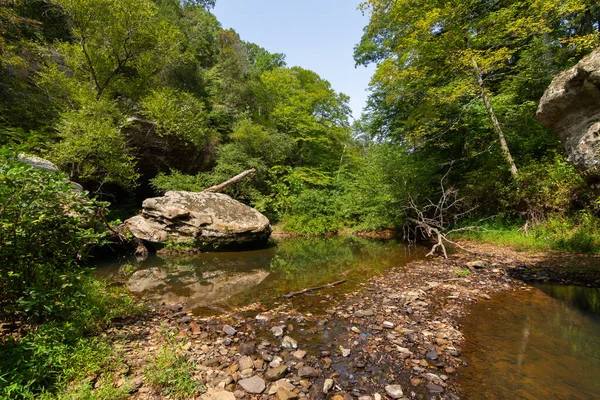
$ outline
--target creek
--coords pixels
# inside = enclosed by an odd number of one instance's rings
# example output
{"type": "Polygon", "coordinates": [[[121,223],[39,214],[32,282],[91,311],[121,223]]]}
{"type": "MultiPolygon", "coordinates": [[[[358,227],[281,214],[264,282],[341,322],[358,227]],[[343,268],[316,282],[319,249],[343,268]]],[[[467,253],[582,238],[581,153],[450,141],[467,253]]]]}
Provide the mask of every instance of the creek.
{"type": "MultiPolygon", "coordinates": [[[[171,304],[184,303],[197,315],[209,315],[258,302],[268,307],[282,300],[284,294],[341,280],[346,280],[341,285],[319,292],[332,294],[352,292],[362,282],[393,267],[402,266],[413,260],[423,259],[427,249],[419,246],[409,246],[393,241],[384,241],[348,236],[326,238],[294,238],[277,241],[271,248],[253,251],[206,253],[190,256],[169,256],[153,255],[143,262],[137,263],[132,259],[102,264],[96,270],[96,276],[113,281],[121,282],[130,290],[146,299],[171,304]]],[[[299,308],[322,308],[323,303],[313,303],[312,294],[293,299],[299,308]]]]}
{"type": "Polygon", "coordinates": [[[534,399],[581,400],[600,399],[600,289],[549,284],[543,284],[528,290],[496,295],[490,301],[480,302],[471,308],[471,314],[465,319],[463,331],[466,339],[462,357],[468,364],[464,369],[461,379],[463,394],[460,398],[477,400],[492,399],[534,399]]]}
{"type": "MultiPolygon", "coordinates": [[[[269,249],[231,253],[207,253],[184,257],[154,255],[142,263],[126,259],[97,267],[96,275],[122,284],[141,297],[158,302],[185,304],[198,316],[208,316],[243,308],[256,302],[267,308],[292,300],[295,309],[316,314],[323,313],[333,300],[358,289],[361,283],[394,267],[402,267],[411,261],[424,259],[427,248],[404,245],[393,241],[380,241],[354,237],[333,237],[329,238],[297,238],[278,241],[269,249]],[[343,284],[286,300],[283,294],[340,280],[346,280],[343,284]]],[[[495,295],[490,300],[480,301],[470,308],[470,314],[461,321],[466,341],[463,345],[461,358],[467,365],[459,369],[460,398],[465,399],[600,399],[600,289],[545,284],[495,295]]],[[[296,333],[316,354],[324,345],[345,332],[347,327],[345,321],[338,321],[334,328],[318,334],[304,334],[302,328],[296,333]]],[[[344,365],[334,363],[334,369],[347,376],[344,365]]]]}

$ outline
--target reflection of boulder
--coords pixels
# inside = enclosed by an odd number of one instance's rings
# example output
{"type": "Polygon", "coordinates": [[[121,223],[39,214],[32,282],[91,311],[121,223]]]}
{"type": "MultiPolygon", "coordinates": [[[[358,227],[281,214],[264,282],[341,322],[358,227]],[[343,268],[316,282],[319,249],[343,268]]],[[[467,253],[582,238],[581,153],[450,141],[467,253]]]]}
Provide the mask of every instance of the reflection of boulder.
{"type": "Polygon", "coordinates": [[[233,245],[260,245],[266,243],[271,233],[270,221],[258,211],[235,200],[224,194],[207,192],[199,192],[169,191],[162,197],[146,199],[143,203],[142,214],[126,220],[124,226],[136,237],[151,243],[163,244],[167,242],[188,243],[197,248],[231,247],[233,245]]]}
{"type": "Polygon", "coordinates": [[[161,301],[170,304],[186,302],[189,307],[208,306],[225,300],[243,291],[261,283],[270,273],[265,270],[260,270],[244,272],[213,271],[209,274],[202,273],[202,279],[188,266],[182,266],[178,270],[165,270],[157,268],[153,268],[137,271],[131,275],[126,284],[130,291],[142,294],[148,299],[161,301]]]}

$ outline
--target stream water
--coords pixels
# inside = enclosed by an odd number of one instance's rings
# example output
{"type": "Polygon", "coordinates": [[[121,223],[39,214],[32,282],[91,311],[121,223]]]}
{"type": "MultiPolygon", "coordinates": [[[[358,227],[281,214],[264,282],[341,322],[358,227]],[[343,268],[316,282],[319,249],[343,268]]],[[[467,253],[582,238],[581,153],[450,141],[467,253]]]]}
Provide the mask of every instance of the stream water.
{"type": "MultiPolygon", "coordinates": [[[[359,283],[392,267],[402,266],[413,260],[424,258],[426,251],[425,247],[409,246],[393,241],[383,241],[354,237],[334,237],[330,238],[297,238],[278,241],[274,247],[258,251],[206,253],[187,257],[154,255],[142,263],[137,263],[133,260],[124,260],[101,265],[96,269],[96,276],[123,283],[127,288],[145,298],[170,304],[185,303],[198,315],[209,315],[224,309],[239,307],[258,302],[268,306],[282,300],[282,296],[287,293],[343,280],[343,284],[328,290],[332,293],[344,293],[355,289],[359,283]]],[[[310,295],[297,298],[306,300],[299,307],[319,307],[319,303],[311,304],[310,295]]]]}
{"type": "MultiPolygon", "coordinates": [[[[543,285],[528,290],[502,294],[474,305],[469,316],[462,321],[466,339],[461,357],[468,365],[460,369],[461,398],[474,400],[497,399],[600,399],[600,289],[550,285],[543,285]]],[[[259,302],[267,307],[281,301],[283,294],[344,279],[341,285],[319,292],[319,296],[305,295],[294,299],[294,306],[316,312],[327,307],[327,296],[336,296],[356,289],[361,282],[390,268],[404,265],[412,260],[424,258],[425,248],[408,246],[392,241],[380,241],[351,237],[313,239],[288,239],[277,242],[275,246],[264,250],[232,253],[210,253],[184,257],[153,256],[141,264],[126,260],[101,266],[96,271],[97,276],[121,282],[132,291],[145,298],[168,303],[185,303],[198,315],[210,315],[220,311],[259,302]]],[[[314,340],[332,340],[325,337],[314,340]]]]}
{"type": "Polygon", "coordinates": [[[472,307],[470,315],[464,320],[464,331],[467,340],[463,350],[463,360],[468,363],[461,378],[464,399],[480,400],[489,399],[532,399],[581,400],[600,399],[600,289],[544,284],[527,291],[500,294],[485,302],[481,302],[472,307]]]}

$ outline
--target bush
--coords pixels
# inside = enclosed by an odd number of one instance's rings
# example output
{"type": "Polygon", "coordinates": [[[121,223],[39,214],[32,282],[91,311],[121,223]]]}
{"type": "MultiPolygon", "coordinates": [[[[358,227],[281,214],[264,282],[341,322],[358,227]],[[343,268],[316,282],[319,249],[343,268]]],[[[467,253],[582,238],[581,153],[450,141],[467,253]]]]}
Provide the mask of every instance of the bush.
{"type": "Polygon", "coordinates": [[[50,318],[66,316],[73,305],[72,301],[79,290],[78,281],[81,270],[80,265],[90,246],[99,242],[101,237],[94,229],[96,218],[103,210],[103,205],[86,197],[85,193],[77,193],[63,175],[50,173],[3,157],[0,162],[0,301],[3,306],[1,318],[9,315],[13,318],[25,316],[39,321],[50,318]]]}

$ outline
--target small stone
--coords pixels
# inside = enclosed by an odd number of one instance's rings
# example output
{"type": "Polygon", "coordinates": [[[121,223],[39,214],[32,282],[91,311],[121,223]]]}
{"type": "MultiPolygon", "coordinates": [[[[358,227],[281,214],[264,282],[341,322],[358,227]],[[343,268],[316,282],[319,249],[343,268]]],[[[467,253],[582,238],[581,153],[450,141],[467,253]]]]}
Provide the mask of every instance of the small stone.
{"type": "Polygon", "coordinates": [[[410,382],[413,387],[415,387],[419,386],[422,382],[422,380],[418,378],[412,378],[411,377],[410,382]]]}
{"type": "Polygon", "coordinates": [[[300,378],[309,377],[314,377],[318,376],[318,371],[315,369],[311,367],[305,366],[298,368],[298,375],[300,378]]]}
{"type": "Polygon", "coordinates": [[[382,396],[378,393],[375,393],[374,396],[374,400],[382,400],[382,396]]]}
{"type": "Polygon", "coordinates": [[[326,379],[324,382],[323,389],[323,393],[326,394],[333,388],[334,382],[332,379],[326,379]]]}
{"type": "Polygon", "coordinates": [[[382,324],[384,328],[389,329],[393,329],[395,326],[392,322],[388,321],[384,321],[383,324],[382,324]]]}
{"type": "Polygon", "coordinates": [[[229,325],[224,325],[223,328],[223,332],[230,336],[234,336],[237,332],[238,331],[229,325]]]}
{"type": "Polygon", "coordinates": [[[306,355],[306,351],[301,350],[297,350],[292,354],[293,356],[294,357],[298,359],[303,359],[306,355]]]}
{"type": "Polygon", "coordinates": [[[270,321],[270,318],[266,316],[260,314],[256,316],[255,319],[260,322],[266,322],[270,321]]]}
{"type": "Polygon", "coordinates": [[[243,371],[243,370],[252,369],[254,368],[254,364],[252,359],[248,356],[242,356],[238,362],[239,365],[239,369],[243,371]]]}
{"type": "Polygon", "coordinates": [[[273,368],[269,368],[266,372],[265,374],[265,378],[269,381],[275,381],[280,379],[284,377],[287,373],[287,369],[288,369],[286,365],[280,365],[278,366],[273,368]]]}
{"type": "Polygon", "coordinates": [[[297,349],[298,345],[297,341],[292,338],[288,336],[285,336],[282,341],[282,342],[281,346],[286,349],[297,349]]]}
{"type": "Polygon", "coordinates": [[[350,349],[342,348],[341,347],[341,352],[343,357],[348,357],[350,355],[351,351],[350,349]]]}
{"type": "Polygon", "coordinates": [[[487,263],[485,261],[481,260],[477,260],[469,262],[468,261],[465,265],[469,268],[481,269],[486,267],[487,265],[487,263]]]}
{"type": "Polygon", "coordinates": [[[238,383],[247,393],[258,394],[262,393],[265,389],[266,385],[264,380],[257,376],[253,376],[253,377],[241,380],[238,383]]]}
{"type": "Polygon", "coordinates": [[[242,355],[249,355],[247,356],[254,354],[255,350],[255,345],[252,343],[244,343],[239,345],[238,352],[242,355]]]}
{"type": "Polygon", "coordinates": [[[357,334],[361,333],[360,329],[355,326],[354,325],[351,329],[354,333],[359,333],[357,334]]]}
{"type": "Polygon", "coordinates": [[[401,386],[399,385],[387,385],[386,387],[385,385],[385,390],[388,395],[394,399],[398,399],[402,397],[403,397],[403,391],[401,386]]]}
{"type": "Polygon", "coordinates": [[[370,396],[366,395],[364,396],[362,396],[358,397],[358,400],[372,400],[374,399],[370,396]]]}
{"type": "Polygon", "coordinates": [[[444,389],[444,388],[440,386],[430,382],[431,383],[426,384],[426,388],[432,393],[437,393],[435,394],[443,393],[444,389]]]}
{"type": "Polygon", "coordinates": [[[455,368],[451,367],[447,367],[443,370],[448,374],[453,374],[455,372],[455,368]]]}
{"type": "Polygon", "coordinates": [[[271,328],[271,331],[275,337],[278,337],[283,336],[284,332],[283,329],[284,328],[280,326],[276,326],[271,328]]]}
{"type": "Polygon", "coordinates": [[[358,318],[362,318],[375,315],[373,309],[368,309],[366,310],[360,310],[356,311],[354,315],[358,318]]]}
{"type": "Polygon", "coordinates": [[[297,394],[282,387],[279,387],[276,393],[279,400],[286,400],[299,398],[297,394]]]}
{"type": "Polygon", "coordinates": [[[206,393],[201,396],[200,395],[200,400],[235,400],[236,396],[232,393],[227,391],[217,391],[213,389],[209,389],[206,393]]]}
{"type": "Polygon", "coordinates": [[[436,351],[432,350],[433,351],[429,351],[426,355],[426,359],[427,358],[431,360],[436,360],[438,359],[438,355],[436,351]]]}
{"type": "Polygon", "coordinates": [[[310,389],[311,386],[312,388],[312,383],[310,381],[303,379],[301,380],[300,381],[300,385],[306,390],[310,389]]]}

